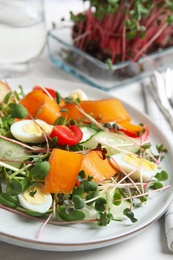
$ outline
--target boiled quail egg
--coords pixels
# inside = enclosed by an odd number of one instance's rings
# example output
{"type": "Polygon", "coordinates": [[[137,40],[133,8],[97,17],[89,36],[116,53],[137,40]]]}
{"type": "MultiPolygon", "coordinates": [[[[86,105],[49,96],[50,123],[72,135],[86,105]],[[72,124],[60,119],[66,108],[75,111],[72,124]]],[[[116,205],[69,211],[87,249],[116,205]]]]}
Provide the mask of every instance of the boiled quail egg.
{"type": "Polygon", "coordinates": [[[130,176],[132,179],[137,180],[149,181],[150,180],[155,176],[157,172],[157,168],[156,164],[146,159],[142,158],[137,155],[129,153],[118,153],[116,154],[115,154],[110,157],[110,161],[114,166],[114,167],[122,172],[122,170],[126,172],[127,174],[133,171],[134,171],[130,176]]]}
{"type": "Polygon", "coordinates": [[[76,89],[70,93],[69,96],[70,97],[74,98],[72,99],[77,99],[78,97],[81,101],[85,100],[88,100],[88,98],[86,94],[83,90],[79,89],[76,89]]]}
{"type": "Polygon", "coordinates": [[[26,209],[41,213],[43,213],[47,212],[50,208],[52,204],[52,197],[50,193],[46,193],[45,191],[45,187],[43,184],[37,183],[38,184],[34,184],[29,187],[22,193],[18,195],[19,200],[22,207],[26,209]]]}
{"type": "Polygon", "coordinates": [[[29,120],[24,120],[18,121],[13,124],[12,123],[11,129],[10,129],[13,136],[18,140],[23,142],[32,143],[41,143],[45,141],[45,134],[50,135],[50,134],[52,130],[53,126],[48,124],[44,121],[39,119],[34,121],[35,120],[31,120],[27,119],[29,120]]]}

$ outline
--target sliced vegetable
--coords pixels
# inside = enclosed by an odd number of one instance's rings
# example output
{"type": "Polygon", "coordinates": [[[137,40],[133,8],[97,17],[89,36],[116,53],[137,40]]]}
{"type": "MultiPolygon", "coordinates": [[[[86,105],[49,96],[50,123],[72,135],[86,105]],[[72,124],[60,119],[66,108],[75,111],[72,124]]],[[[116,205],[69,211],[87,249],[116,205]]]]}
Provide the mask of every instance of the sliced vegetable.
{"type": "MultiPolygon", "coordinates": [[[[122,104],[118,99],[113,98],[113,99],[92,100],[89,100],[81,101],[79,105],[80,105],[83,110],[94,118],[99,122],[104,123],[109,122],[113,122],[130,121],[131,119],[128,113],[122,104]]],[[[75,104],[71,103],[66,105],[63,107],[69,111],[67,115],[68,119],[80,120],[84,118],[84,116],[78,109],[75,104]]],[[[67,113],[63,112],[62,113],[62,114],[65,118],[66,114],[67,113]]]]}
{"type": "Polygon", "coordinates": [[[26,152],[26,148],[19,145],[15,143],[2,139],[0,139],[0,158],[3,159],[4,162],[14,167],[19,168],[20,168],[21,165],[23,161],[25,161],[28,157],[27,153],[26,152]]]}
{"type": "Polygon", "coordinates": [[[83,134],[80,128],[76,125],[71,125],[67,127],[68,126],[62,125],[56,125],[52,130],[51,134],[50,135],[51,138],[58,137],[58,142],[57,140],[58,145],[66,146],[65,145],[73,146],[79,143],[82,138],[83,134]]]}
{"type": "Polygon", "coordinates": [[[97,130],[89,126],[81,126],[80,128],[83,134],[82,140],[79,142],[81,143],[85,142],[91,138],[97,131],[97,130]]]}
{"type": "MultiPolygon", "coordinates": [[[[34,118],[43,120],[49,124],[54,124],[55,120],[59,117],[61,116],[59,105],[53,100],[41,91],[39,90],[35,90],[28,93],[22,100],[21,98],[20,104],[24,106],[28,111],[29,114],[34,118]]],[[[29,118],[30,118],[30,116],[26,117],[29,118]]]]}
{"type": "Polygon", "coordinates": [[[68,151],[55,148],[53,150],[49,159],[50,167],[50,169],[45,179],[45,186],[46,192],[51,193],[56,193],[54,194],[61,193],[70,193],[74,187],[80,170],[81,163],[83,159],[83,155],[68,151]]]}
{"type": "Polygon", "coordinates": [[[82,143],[82,144],[84,147],[92,149],[97,147],[98,143],[100,143],[107,151],[107,155],[110,156],[120,151],[121,150],[127,150],[125,151],[136,153],[140,148],[139,146],[141,141],[139,140],[141,139],[127,137],[123,134],[119,133],[113,133],[109,132],[99,131],[88,140],[87,141],[82,143]]]}
{"type": "Polygon", "coordinates": [[[102,182],[103,180],[108,179],[116,174],[116,169],[112,166],[110,162],[107,158],[103,159],[101,151],[91,151],[86,154],[85,154],[83,159],[82,162],[80,170],[86,171],[85,172],[86,176],[93,176],[93,180],[97,182],[102,182]]]}
{"type": "Polygon", "coordinates": [[[51,95],[50,96],[53,98],[56,98],[56,91],[54,89],[48,88],[46,87],[36,86],[32,88],[34,89],[32,90],[39,90],[43,91],[43,94],[44,92],[47,96],[47,93],[51,95]]]}

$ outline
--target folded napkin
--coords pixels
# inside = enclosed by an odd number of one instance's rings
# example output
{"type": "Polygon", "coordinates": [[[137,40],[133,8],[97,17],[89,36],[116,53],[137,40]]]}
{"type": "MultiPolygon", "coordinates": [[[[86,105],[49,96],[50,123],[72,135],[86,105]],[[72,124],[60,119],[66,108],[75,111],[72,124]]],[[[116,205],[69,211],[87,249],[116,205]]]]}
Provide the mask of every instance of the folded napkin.
{"type": "MultiPolygon", "coordinates": [[[[170,139],[173,146],[173,114],[173,110],[166,96],[165,87],[165,75],[155,71],[151,78],[146,80],[142,82],[142,88],[144,96],[145,102],[146,110],[148,114],[157,125],[161,129],[164,125],[164,132],[168,134],[170,136],[172,136],[170,139]]],[[[165,220],[165,231],[167,239],[168,248],[172,251],[173,251],[173,202],[172,202],[164,216],[165,220]]]]}
{"type": "Polygon", "coordinates": [[[165,214],[165,231],[167,239],[168,248],[172,251],[173,251],[173,202],[172,202],[165,214]]]}

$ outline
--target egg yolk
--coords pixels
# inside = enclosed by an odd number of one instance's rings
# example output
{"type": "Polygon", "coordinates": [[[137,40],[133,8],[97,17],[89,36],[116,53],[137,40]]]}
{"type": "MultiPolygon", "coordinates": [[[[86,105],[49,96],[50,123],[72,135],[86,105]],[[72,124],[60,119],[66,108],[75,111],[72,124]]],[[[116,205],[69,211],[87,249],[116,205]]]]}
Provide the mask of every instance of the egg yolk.
{"type": "Polygon", "coordinates": [[[46,195],[47,195],[43,186],[39,186],[39,185],[37,186],[32,186],[28,188],[28,189],[24,191],[23,195],[22,195],[25,200],[30,204],[34,205],[38,205],[43,204],[46,200],[46,195]]]}
{"type": "Polygon", "coordinates": [[[29,122],[31,123],[26,124],[23,126],[23,130],[25,133],[32,134],[38,134],[38,135],[42,134],[43,130],[47,133],[49,133],[51,130],[51,126],[49,126],[45,124],[39,123],[39,125],[34,122],[29,122]]]}
{"type": "Polygon", "coordinates": [[[140,158],[132,154],[126,154],[123,156],[123,160],[127,163],[132,165],[137,168],[141,166],[142,166],[143,169],[148,171],[152,171],[155,170],[156,167],[155,164],[143,158],[140,158]]]}

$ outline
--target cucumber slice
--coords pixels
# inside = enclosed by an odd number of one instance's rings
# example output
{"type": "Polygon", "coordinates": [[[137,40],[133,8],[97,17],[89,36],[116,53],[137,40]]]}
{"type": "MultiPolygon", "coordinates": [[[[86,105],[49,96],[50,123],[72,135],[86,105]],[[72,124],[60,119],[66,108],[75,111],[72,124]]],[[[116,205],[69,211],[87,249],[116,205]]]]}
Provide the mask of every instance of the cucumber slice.
{"type": "Polygon", "coordinates": [[[83,133],[83,137],[81,141],[79,142],[81,143],[85,142],[90,139],[93,135],[97,133],[97,130],[88,126],[81,126],[80,129],[81,129],[83,133]]]}
{"type": "Polygon", "coordinates": [[[105,147],[107,151],[107,155],[110,156],[116,153],[121,152],[118,148],[129,152],[136,153],[139,151],[140,147],[139,148],[140,140],[137,138],[131,138],[127,137],[123,134],[119,133],[113,133],[101,131],[100,131],[95,134],[88,140],[87,141],[82,143],[83,146],[90,149],[95,148],[100,142],[102,145],[102,147],[105,147]]]}
{"type": "Polygon", "coordinates": [[[9,160],[13,160],[15,161],[14,162],[10,162],[6,161],[4,162],[7,163],[7,164],[17,168],[21,168],[20,167],[23,161],[27,159],[28,157],[26,153],[26,148],[23,147],[19,145],[3,139],[0,139],[0,158],[9,160]],[[18,161],[16,163],[15,160],[18,161]]]}

